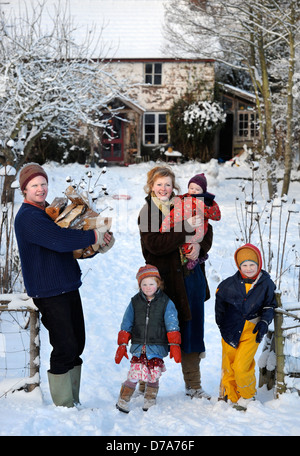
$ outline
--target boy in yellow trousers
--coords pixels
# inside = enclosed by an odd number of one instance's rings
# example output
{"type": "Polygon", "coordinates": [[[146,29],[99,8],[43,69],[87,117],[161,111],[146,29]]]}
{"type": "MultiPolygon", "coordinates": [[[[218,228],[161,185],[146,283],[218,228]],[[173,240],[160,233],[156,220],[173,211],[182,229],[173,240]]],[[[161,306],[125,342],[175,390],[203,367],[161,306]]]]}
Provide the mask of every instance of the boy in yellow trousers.
{"type": "Polygon", "coordinates": [[[232,403],[239,410],[246,410],[249,401],[253,400],[256,392],[255,362],[254,358],[259,344],[266,333],[274,315],[274,309],[276,304],[274,291],[276,287],[267,272],[262,269],[262,261],[259,249],[251,244],[246,244],[235,251],[234,257],[238,270],[235,274],[221,282],[217,289],[216,294],[215,312],[216,322],[220,330],[222,338],[222,374],[220,390],[220,398],[232,403]]]}

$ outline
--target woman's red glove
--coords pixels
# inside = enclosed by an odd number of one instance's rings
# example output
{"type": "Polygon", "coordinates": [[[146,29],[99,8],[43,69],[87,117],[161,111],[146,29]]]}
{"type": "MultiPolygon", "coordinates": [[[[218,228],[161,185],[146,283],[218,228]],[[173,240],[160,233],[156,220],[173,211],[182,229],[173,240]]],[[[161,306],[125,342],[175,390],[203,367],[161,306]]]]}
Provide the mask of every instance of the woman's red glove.
{"type": "Polygon", "coordinates": [[[127,332],[128,331],[121,330],[118,334],[118,340],[117,342],[119,346],[116,352],[115,359],[115,363],[119,364],[124,356],[128,359],[127,348],[126,348],[131,337],[131,333],[127,332]]]}
{"type": "Polygon", "coordinates": [[[181,335],[179,331],[175,331],[171,332],[168,332],[167,335],[168,341],[170,345],[170,358],[174,358],[174,359],[176,363],[180,363],[181,361],[181,351],[180,347],[181,341],[181,335]]]}

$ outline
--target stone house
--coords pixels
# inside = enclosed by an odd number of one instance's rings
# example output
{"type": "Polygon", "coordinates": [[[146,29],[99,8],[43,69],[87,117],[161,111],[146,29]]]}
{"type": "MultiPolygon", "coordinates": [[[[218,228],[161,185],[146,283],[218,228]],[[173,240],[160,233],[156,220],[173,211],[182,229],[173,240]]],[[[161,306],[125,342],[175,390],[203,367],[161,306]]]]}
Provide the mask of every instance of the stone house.
{"type": "Polygon", "coordinates": [[[151,155],[152,151],[162,147],[166,148],[170,140],[168,132],[168,111],[176,100],[183,96],[185,92],[198,82],[202,84],[203,88],[201,95],[203,99],[211,97],[214,87],[214,62],[210,60],[194,59],[179,60],[158,57],[156,58],[137,58],[112,60],[110,65],[116,66],[118,75],[130,75],[131,81],[136,85],[130,92],[130,101],[126,98],[111,99],[111,107],[116,108],[122,105],[123,109],[120,114],[124,121],[120,121],[117,117],[112,119],[114,130],[111,139],[105,132],[99,132],[98,137],[103,139],[98,144],[100,158],[110,161],[118,161],[131,162],[144,155],[151,155]]]}
{"type": "MultiPolygon", "coordinates": [[[[134,162],[142,156],[149,156],[153,150],[157,150],[162,147],[166,148],[170,140],[168,130],[168,111],[176,100],[183,96],[187,90],[192,90],[198,83],[202,86],[201,98],[211,98],[214,89],[215,79],[214,61],[209,59],[188,58],[174,59],[164,49],[165,45],[164,26],[164,0],[129,0],[125,2],[121,0],[94,0],[85,2],[88,6],[85,21],[90,17],[97,17],[98,22],[104,21],[107,25],[102,32],[104,42],[109,43],[111,48],[107,69],[117,75],[118,79],[126,79],[133,86],[128,93],[128,98],[111,99],[111,107],[123,107],[120,116],[123,121],[118,118],[112,118],[113,130],[112,135],[107,135],[105,131],[97,131],[94,137],[96,151],[101,159],[111,162],[134,162]]],[[[84,17],[84,13],[78,2],[76,13],[79,17],[84,17]]]]}
{"type": "MultiPolygon", "coordinates": [[[[132,87],[127,93],[128,96],[111,99],[110,107],[122,107],[120,115],[110,120],[113,129],[112,133],[99,130],[94,132],[92,140],[94,151],[102,161],[131,163],[142,157],[151,155],[152,150],[167,146],[170,141],[168,130],[168,111],[176,100],[197,84],[202,86],[201,98],[211,98],[214,89],[215,79],[214,61],[210,59],[188,58],[174,59],[165,51],[164,20],[164,0],[87,0],[83,1],[71,0],[68,7],[79,25],[85,30],[85,24],[95,24],[101,26],[101,39],[106,49],[104,53],[108,71],[113,72],[119,80],[127,80],[132,87]]],[[[94,55],[97,60],[100,54],[95,49],[94,55]]],[[[46,0],[52,4],[59,0],[46,0]]]]}

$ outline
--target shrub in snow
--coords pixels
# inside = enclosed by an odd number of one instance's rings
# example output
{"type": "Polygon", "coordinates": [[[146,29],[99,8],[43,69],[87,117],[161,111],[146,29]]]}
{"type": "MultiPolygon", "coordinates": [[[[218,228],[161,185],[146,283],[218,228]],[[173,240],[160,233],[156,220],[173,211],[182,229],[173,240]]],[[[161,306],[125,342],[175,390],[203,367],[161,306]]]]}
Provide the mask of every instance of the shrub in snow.
{"type": "Polygon", "coordinates": [[[203,138],[208,133],[214,132],[217,126],[225,121],[226,115],[223,110],[218,103],[214,102],[206,101],[201,102],[197,102],[192,104],[184,111],[183,116],[183,121],[186,127],[187,131],[187,136],[197,139],[203,138]]]}

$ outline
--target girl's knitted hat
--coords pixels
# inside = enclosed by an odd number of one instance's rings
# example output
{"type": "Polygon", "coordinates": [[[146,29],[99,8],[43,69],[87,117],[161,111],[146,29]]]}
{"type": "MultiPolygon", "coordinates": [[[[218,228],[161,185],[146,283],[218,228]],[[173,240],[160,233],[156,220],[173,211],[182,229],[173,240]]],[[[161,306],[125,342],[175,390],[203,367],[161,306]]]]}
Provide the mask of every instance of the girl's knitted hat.
{"type": "Polygon", "coordinates": [[[27,185],[29,181],[38,176],[44,176],[48,183],[48,177],[46,173],[42,167],[39,164],[35,163],[28,163],[21,169],[19,177],[20,188],[22,192],[23,192],[27,185]]]}
{"type": "Polygon", "coordinates": [[[194,183],[202,188],[204,194],[207,190],[207,181],[205,176],[204,173],[200,173],[202,174],[198,174],[191,178],[188,184],[188,188],[191,183],[194,183]]]}
{"type": "Polygon", "coordinates": [[[158,270],[155,266],[148,264],[146,266],[140,267],[137,273],[136,278],[138,282],[139,285],[139,287],[142,280],[147,277],[156,277],[161,280],[161,278],[158,270]]]}

